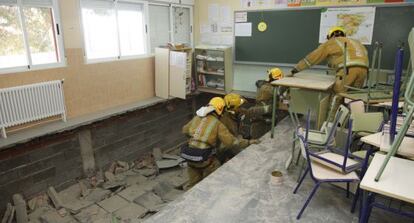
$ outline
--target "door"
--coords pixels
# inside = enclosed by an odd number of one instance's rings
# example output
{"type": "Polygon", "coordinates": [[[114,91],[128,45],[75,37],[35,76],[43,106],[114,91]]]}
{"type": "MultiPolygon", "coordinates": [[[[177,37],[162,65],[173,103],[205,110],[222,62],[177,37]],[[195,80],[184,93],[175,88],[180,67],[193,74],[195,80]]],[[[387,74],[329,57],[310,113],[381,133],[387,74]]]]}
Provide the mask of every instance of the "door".
{"type": "Polygon", "coordinates": [[[186,98],[186,89],[187,67],[187,53],[185,52],[180,52],[170,51],[170,78],[169,82],[170,90],[170,96],[171,96],[184,99],[186,98]]]}

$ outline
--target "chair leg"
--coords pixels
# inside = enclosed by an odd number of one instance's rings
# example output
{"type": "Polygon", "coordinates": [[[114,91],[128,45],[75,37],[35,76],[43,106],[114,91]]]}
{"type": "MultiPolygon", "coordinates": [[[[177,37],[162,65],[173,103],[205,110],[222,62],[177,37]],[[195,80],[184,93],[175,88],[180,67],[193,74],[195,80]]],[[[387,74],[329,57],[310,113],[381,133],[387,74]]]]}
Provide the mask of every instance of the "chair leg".
{"type": "Polygon", "coordinates": [[[299,220],[307,206],[314,195],[320,184],[320,182],[316,183],[316,184],[311,192],[311,193],[305,203],[301,210],[297,216],[297,220],[299,220]]]}
{"type": "Polygon", "coordinates": [[[349,191],[350,187],[350,182],[347,182],[346,189],[346,197],[349,198],[349,193],[350,195],[349,191]]]}
{"type": "Polygon", "coordinates": [[[305,178],[309,171],[309,167],[308,169],[307,167],[303,175],[300,179],[296,187],[297,188],[295,188],[293,193],[296,194],[297,192],[297,191],[305,178]]]}
{"type": "Polygon", "coordinates": [[[302,159],[302,163],[301,163],[298,176],[297,181],[298,183],[300,180],[301,175],[302,177],[302,171],[303,173],[304,166],[307,161],[304,159],[302,159]]]}
{"type": "Polygon", "coordinates": [[[354,213],[355,211],[356,206],[359,199],[360,191],[361,189],[359,187],[359,183],[355,194],[353,200],[351,209],[351,213],[354,213]]]}

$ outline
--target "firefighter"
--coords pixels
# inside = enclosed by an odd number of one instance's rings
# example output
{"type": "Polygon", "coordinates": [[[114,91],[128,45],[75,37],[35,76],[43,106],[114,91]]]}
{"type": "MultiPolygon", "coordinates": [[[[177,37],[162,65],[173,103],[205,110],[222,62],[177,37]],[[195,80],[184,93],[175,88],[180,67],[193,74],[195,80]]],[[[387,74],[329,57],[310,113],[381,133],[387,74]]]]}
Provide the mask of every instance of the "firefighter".
{"type": "Polygon", "coordinates": [[[222,114],[225,107],[225,103],[223,99],[219,97],[215,97],[210,100],[209,105],[199,109],[196,116],[188,123],[183,127],[182,132],[190,137],[188,144],[182,147],[181,152],[182,157],[187,160],[188,165],[189,183],[188,188],[190,188],[207,176],[219,167],[220,163],[216,157],[216,150],[221,143],[226,149],[235,146],[246,148],[249,144],[256,143],[256,141],[252,140],[239,139],[230,133],[230,132],[219,119],[222,114]]]}
{"type": "Polygon", "coordinates": [[[257,92],[256,101],[256,105],[252,107],[251,107],[245,112],[248,118],[253,120],[262,119],[264,115],[270,114],[272,112],[273,90],[274,88],[271,83],[272,81],[281,79],[284,76],[282,70],[278,68],[275,68],[268,70],[267,79],[263,81],[257,81],[255,85],[259,88],[257,92]]]}
{"type": "Polygon", "coordinates": [[[338,94],[348,91],[345,86],[349,86],[359,88],[363,87],[364,82],[367,75],[369,66],[367,49],[358,40],[347,38],[345,30],[340,27],[332,27],[327,34],[327,41],[319,46],[319,47],[309,54],[296,65],[289,76],[292,76],[296,73],[309,68],[326,60],[328,61],[328,66],[336,71],[336,81],[333,90],[336,95],[333,98],[331,102],[331,107],[328,118],[332,121],[339,106],[343,101],[343,97],[338,94]],[[344,69],[344,56],[345,42],[346,44],[347,53],[346,64],[346,69],[344,69]],[[343,70],[348,70],[346,75],[343,70]]]}

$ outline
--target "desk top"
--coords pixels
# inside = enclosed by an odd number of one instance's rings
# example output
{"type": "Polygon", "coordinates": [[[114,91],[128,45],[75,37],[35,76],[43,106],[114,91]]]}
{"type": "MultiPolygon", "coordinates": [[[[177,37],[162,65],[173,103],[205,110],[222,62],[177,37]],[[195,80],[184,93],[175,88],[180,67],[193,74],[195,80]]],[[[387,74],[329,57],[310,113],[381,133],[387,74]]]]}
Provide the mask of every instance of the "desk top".
{"type": "Polygon", "coordinates": [[[414,161],[399,158],[395,157],[391,157],[379,181],[375,183],[375,177],[383,162],[385,155],[376,153],[360,185],[362,189],[384,195],[393,198],[411,203],[414,203],[414,178],[409,176],[414,172],[414,161]]]}
{"type": "MultiPolygon", "coordinates": [[[[373,134],[361,138],[362,143],[363,142],[374,146],[380,148],[380,151],[387,152],[389,151],[390,147],[389,134],[384,134],[381,132],[373,134]]],[[[414,158],[414,138],[408,137],[404,137],[399,149],[398,148],[397,154],[403,156],[410,158],[414,158]]]]}
{"type": "Polygon", "coordinates": [[[293,87],[308,89],[325,91],[332,87],[335,81],[335,77],[331,75],[322,74],[304,73],[299,73],[292,77],[286,77],[279,80],[274,80],[271,84],[276,86],[293,87]]]}

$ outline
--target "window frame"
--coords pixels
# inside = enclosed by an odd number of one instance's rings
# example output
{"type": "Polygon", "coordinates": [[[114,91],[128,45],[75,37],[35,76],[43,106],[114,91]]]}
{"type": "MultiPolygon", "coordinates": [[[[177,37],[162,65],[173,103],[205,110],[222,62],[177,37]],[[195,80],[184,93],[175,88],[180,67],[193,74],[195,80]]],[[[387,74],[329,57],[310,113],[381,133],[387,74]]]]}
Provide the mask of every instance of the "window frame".
{"type": "Polygon", "coordinates": [[[171,42],[175,42],[174,35],[174,25],[173,8],[176,7],[183,8],[187,8],[189,9],[190,17],[190,47],[193,48],[194,46],[194,33],[193,26],[194,28],[193,21],[193,6],[186,5],[180,4],[170,4],[170,30],[170,38],[171,42]]]}
{"type": "Polygon", "coordinates": [[[99,58],[95,59],[89,59],[87,50],[86,45],[87,45],[85,35],[85,29],[82,12],[83,7],[82,2],[84,0],[79,0],[80,6],[80,13],[81,33],[83,40],[83,44],[84,58],[85,64],[93,64],[107,62],[121,61],[126,60],[146,58],[150,57],[149,51],[150,49],[149,44],[150,46],[149,29],[149,15],[148,2],[140,0],[114,0],[114,7],[116,20],[117,30],[117,36],[118,56],[116,57],[99,58]],[[120,2],[142,4],[143,8],[143,17],[144,33],[145,53],[137,55],[121,56],[121,50],[119,33],[118,16],[118,8],[117,3],[120,2]]]}
{"type": "MultiPolygon", "coordinates": [[[[172,34],[173,36],[171,17],[172,19],[171,12],[172,14],[171,4],[166,3],[150,2],[149,2],[148,6],[152,5],[155,6],[159,6],[168,7],[169,26],[168,34],[169,40],[171,43],[172,41],[172,34]]],[[[149,55],[154,56],[155,56],[155,50],[153,54],[151,50],[153,47],[151,44],[151,27],[152,26],[148,25],[149,45],[150,43],[149,50],[149,55]]],[[[150,20],[150,12],[148,7],[148,17],[150,20]]],[[[148,23],[149,25],[151,21],[148,21],[148,23]]]]}
{"type": "Polygon", "coordinates": [[[47,69],[58,68],[67,66],[63,37],[63,30],[62,28],[58,0],[52,0],[52,6],[47,6],[35,4],[23,4],[22,0],[17,0],[17,3],[13,4],[0,4],[0,5],[5,6],[13,6],[17,7],[17,14],[22,30],[23,38],[23,42],[25,49],[25,53],[27,61],[27,65],[4,68],[0,68],[0,74],[4,74],[13,73],[33,71],[47,69]],[[52,25],[54,25],[55,34],[56,48],[58,55],[57,60],[59,61],[53,63],[49,63],[36,65],[32,64],[32,59],[26,26],[26,22],[24,18],[23,9],[25,7],[29,7],[50,8],[52,13],[53,21],[52,25]]]}

